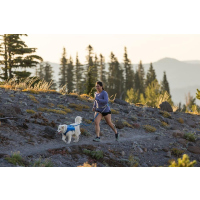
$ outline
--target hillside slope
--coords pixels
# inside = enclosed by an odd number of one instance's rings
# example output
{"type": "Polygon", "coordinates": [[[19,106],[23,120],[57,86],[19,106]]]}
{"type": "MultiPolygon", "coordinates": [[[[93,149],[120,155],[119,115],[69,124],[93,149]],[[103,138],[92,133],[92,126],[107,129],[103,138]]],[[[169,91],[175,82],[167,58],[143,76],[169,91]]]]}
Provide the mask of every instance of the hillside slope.
{"type": "Polygon", "coordinates": [[[92,107],[93,103],[92,100],[85,100],[75,95],[62,95],[58,93],[51,93],[31,94],[27,92],[22,92],[7,90],[0,88],[0,104],[1,108],[0,113],[1,120],[0,131],[0,166],[4,167],[15,166],[5,159],[13,154],[11,152],[19,152],[24,160],[25,166],[32,166],[39,158],[44,162],[46,158],[51,161],[53,165],[62,167],[82,165],[87,162],[91,164],[96,162],[98,167],[113,166],[141,166],[145,167],[152,166],[168,166],[170,159],[176,159],[185,153],[189,155],[191,160],[197,160],[197,166],[200,166],[200,142],[199,138],[200,130],[200,117],[195,115],[175,112],[168,117],[164,117],[162,112],[158,109],[154,108],[144,108],[133,105],[122,105],[118,103],[110,103],[111,108],[120,113],[112,115],[112,120],[116,125],[120,134],[120,142],[115,141],[114,133],[108,125],[102,119],[101,126],[101,143],[96,143],[92,141],[95,136],[94,124],[90,124],[93,117],[92,107]],[[55,133],[59,124],[67,124],[74,123],[75,116],[81,116],[87,126],[80,126],[86,130],[82,134],[78,143],[65,144],[61,139],[61,135],[55,133]],[[185,139],[183,134],[191,132],[195,132],[197,139],[193,142],[185,139]],[[151,125],[156,128],[156,132],[147,132],[143,125],[151,125]],[[64,114],[55,113],[55,110],[66,111],[63,106],[65,106],[73,112],[64,114]],[[79,110],[73,109],[73,104],[79,105],[79,110]],[[85,106],[81,111],[80,104],[85,106]]]}

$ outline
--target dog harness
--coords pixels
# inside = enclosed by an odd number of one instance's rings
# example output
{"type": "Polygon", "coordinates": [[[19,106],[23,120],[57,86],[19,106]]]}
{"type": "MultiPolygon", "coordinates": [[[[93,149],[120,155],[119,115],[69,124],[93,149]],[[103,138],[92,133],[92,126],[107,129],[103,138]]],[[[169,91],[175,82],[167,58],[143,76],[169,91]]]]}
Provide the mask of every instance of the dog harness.
{"type": "Polygon", "coordinates": [[[67,129],[65,133],[64,134],[66,137],[67,132],[71,131],[75,131],[75,127],[72,125],[67,125],[67,129]]]}

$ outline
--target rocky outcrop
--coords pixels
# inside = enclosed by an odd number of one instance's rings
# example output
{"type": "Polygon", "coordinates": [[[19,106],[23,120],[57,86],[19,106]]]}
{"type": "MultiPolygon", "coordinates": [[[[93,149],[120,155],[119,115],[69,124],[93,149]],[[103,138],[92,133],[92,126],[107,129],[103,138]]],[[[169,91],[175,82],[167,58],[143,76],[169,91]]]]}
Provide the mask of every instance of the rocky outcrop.
{"type": "Polygon", "coordinates": [[[170,104],[166,101],[164,102],[162,102],[159,106],[161,110],[169,112],[173,112],[173,110],[170,104]]]}

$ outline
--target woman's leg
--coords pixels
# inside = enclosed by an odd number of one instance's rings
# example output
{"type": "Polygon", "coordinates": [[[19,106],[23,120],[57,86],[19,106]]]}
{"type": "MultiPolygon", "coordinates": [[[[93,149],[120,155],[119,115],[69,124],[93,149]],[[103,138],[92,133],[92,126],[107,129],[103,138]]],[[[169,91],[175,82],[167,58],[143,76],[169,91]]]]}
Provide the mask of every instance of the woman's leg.
{"type": "Polygon", "coordinates": [[[98,116],[96,117],[94,123],[95,121],[95,130],[97,137],[100,137],[100,126],[99,125],[102,118],[102,114],[100,113],[95,112],[94,118],[98,113],[98,116]]]}
{"type": "Polygon", "coordinates": [[[105,116],[104,117],[107,123],[112,129],[115,133],[116,135],[117,133],[117,131],[114,126],[111,120],[111,114],[108,114],[105,116]]]}

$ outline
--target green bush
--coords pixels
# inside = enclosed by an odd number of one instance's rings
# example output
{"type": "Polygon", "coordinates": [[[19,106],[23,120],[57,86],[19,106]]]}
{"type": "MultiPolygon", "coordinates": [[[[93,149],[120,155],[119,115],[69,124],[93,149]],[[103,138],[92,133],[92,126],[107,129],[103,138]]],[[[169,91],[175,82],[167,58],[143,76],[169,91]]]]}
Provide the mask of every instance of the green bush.
{"type": "Polygon", "coordinates": [[[41,157],[33,163],[33,167],[53,167],[53,163],[49,160],[47,159],[43,162],[41,161],[41,157]]]}
{"type": "Polygon", "coordinates": [[[178,157],[180,157],[184,152],[184,151],[177,148],[172,148],[171,150],[172,154],[178,157]]]}
{"type": "Polygon", "coordinates": [[[184,136],[185,139],[192,142],[195,142],[197,138],[194,133],[185,133],[184,136]]]}
{"type": "Polygon", "coordinates": [[[15,165],[24,166],[28,165],[27,164],[26,161],[22,158],[19,151],[17,152],[13,152],[11,156],[6,157],[5,160],[6,160],[11,163],[15,165]]]}
{"type": "Polygon", "coordinates": [[[85,150],[84,148],[83,153],[88,155],[92,157],[93,158],[98,159],[103,158],[103,151],[93,151],[86,149],[85,150]]]}

